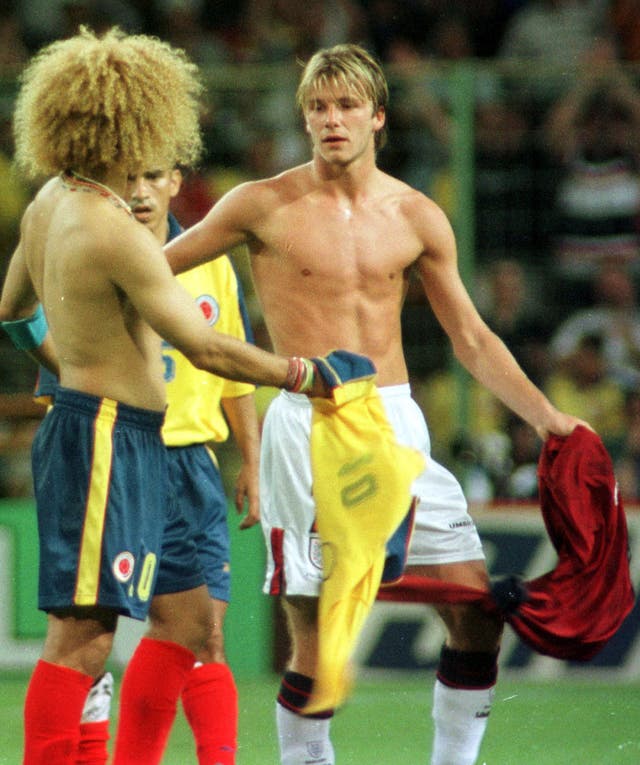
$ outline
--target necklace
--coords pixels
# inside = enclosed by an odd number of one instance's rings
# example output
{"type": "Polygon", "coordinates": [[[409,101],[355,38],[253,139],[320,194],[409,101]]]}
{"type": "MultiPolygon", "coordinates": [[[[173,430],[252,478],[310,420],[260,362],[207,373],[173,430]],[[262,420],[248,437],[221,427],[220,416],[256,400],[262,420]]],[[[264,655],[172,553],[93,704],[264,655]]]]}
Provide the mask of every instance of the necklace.
{"type": "Polygon", "coordinates": [[[80,175],[71,170],[61,172],[59,177],[63,185],[71,191],[79,190],[97,193],[111,202],[117,207],[124,210],[130,217],[134,217],[130,207],[124,200],[104,184],[80,175]]]}

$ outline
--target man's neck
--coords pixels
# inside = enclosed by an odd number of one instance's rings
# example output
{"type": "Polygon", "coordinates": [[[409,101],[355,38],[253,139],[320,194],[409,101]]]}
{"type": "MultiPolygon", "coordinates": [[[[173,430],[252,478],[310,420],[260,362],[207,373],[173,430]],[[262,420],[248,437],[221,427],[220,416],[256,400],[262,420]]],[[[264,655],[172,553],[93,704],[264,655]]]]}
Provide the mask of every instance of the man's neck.
{"type": "Polygon", "coordinates": [[[329,164],[316,157],[312,163],[312,172],[317,181],[324,185],[330,193],[334,193],[339,196],[345,196],[353,200],[369,190],[373,179],[377,172],[375,161],[371,161],[367,158],[362,158],[346,165],[329,164]]]}
{"type": "Polygon", "coordinates": [[[167,243],[169,236],[169,227],[168,218],[165,214],[160,220],[157,225],[152,231],[155,237],[161,246],[163,246],[167,243]]]}

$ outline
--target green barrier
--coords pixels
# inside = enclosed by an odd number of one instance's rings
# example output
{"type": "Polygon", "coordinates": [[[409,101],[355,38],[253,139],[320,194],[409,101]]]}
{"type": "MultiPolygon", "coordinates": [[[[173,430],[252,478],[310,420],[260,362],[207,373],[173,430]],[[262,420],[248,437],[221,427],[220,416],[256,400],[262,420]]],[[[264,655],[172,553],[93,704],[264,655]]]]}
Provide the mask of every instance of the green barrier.
{"type": "Polygon", "coordinates": [[[46,616],[37,609],[38,565],[38,545],[36,513],[33,500],[29,499],[0,500],[0,527],[8,529],[13,549],[12,564],[10,574],[12,587],[9,591],[13,604],[13,636],[18,639],[38,639],[44,637],[46,629],[46,616]]]}
{"type": "MultiPolygon", "coordinates": [[[[228,609],[225,627],[227,659],[237,677],[249,678],[263,675],[270,671],[272,649],[271,598],[262,594],[261,588],[264,570],[264,544],[260,526],[241,531],[237,528],[239,520],[234,508],[230,505],[229,518],[232,547],[232,601],[228,609]]],[[[9,573],[10,581],[4,584],[3,597],[11,597],[13,624],[9,627],[15,641],[44,638],[46,628],[46,616],[37,609],[38,566],[38,542],[35,506],[32,499],[0,500],[0,529],[8,533],[12,552],[9,573]]]]}
{"type": "Polygon", "coordinates": [[[237,528],[239,519],[234,507],[229,505],[229,521],[231,540],[231,599],[225,621],[225,647],[228,663],[239,678],[249,678],[263,675],[271,671],[273,634],[272,623],[272,598],[261,591],[264,577],[265,555],[263,536],[259,525],[242,531],[237,528]]]}

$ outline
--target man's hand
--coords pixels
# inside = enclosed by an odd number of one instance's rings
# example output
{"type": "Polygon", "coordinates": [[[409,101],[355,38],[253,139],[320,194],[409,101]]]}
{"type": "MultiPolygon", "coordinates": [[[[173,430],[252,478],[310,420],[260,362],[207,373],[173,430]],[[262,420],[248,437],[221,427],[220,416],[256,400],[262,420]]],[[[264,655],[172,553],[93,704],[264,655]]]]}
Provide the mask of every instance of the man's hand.
{"type": "Polygon", "coordinates": [[[292,356],[289,360],[289,370],[284,386],[285,390],[296,393],[303,393],[311,397],[329,397],[332,393],[317,370],[316,366],[312,360],[302,357],[292,356]]]}
{"type": "Polygon", "coordinates": [[[314,364],[313,380],[311,388],[307,391],[307,395],[310,397],[330,398],[332,394],[332,390],[326,383],[322,375],[318,373],[317,369],[314,364]]]}

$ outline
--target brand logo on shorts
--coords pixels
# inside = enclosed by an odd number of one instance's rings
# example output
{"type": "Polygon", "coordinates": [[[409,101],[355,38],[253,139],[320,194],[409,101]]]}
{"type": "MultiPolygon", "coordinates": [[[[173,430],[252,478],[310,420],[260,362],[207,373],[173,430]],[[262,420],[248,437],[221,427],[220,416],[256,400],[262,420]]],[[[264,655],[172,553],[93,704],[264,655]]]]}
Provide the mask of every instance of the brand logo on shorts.
{"type": "Polygon", "coordinates": [[[119,581],[123,583],[127,582],[131,577],[134,571],[135,559],[132,553],[128,552],[120,552],[115,558],[113,562],[112,568],[115,578],[119,581]]]}
{"type": "Polygon", "coordinates": [[[209,295],[201,295],[196,300],[197,305],[199,306],[208,324],[212,326],[216,324],[220,315],[220,310],[219,305],[215,298],[209,295]]]}
{"type": "Polygon", "coordinates": [[[459,528],[471,527],[475,525],[472,519],[465,519],[467,520],[462,520],[449,523],[449,528],[453,530],[459,528]]]}

